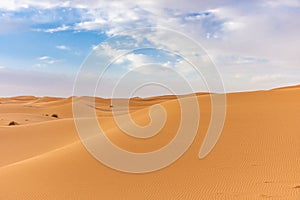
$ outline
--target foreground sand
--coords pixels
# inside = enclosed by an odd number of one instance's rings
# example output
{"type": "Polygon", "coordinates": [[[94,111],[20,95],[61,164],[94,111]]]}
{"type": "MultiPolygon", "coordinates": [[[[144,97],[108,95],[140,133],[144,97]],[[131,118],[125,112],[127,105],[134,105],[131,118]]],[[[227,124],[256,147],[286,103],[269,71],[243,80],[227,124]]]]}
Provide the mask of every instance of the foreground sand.
{"type": "MultiPolygon", "coordinates": [[[[178,161],[166,168],[149,174],[129,174],[116,171],[105,166],[93,158],[82,145],[78,137],[72,117],[72,98],[63,99],[57,98],[16,97],[7,99],[0,99],[0,199],[177,199],[300,199],[300,86],[296,86],[267,91],[227,94],[227,115],[225,125],[220,139],[211,153],[204,160],[199,160],[197,156],[208,126],[210,118],[210,99],[208,94],[197,94],[201,110],[200,128],[194,142],[187,152],[178,161]],[[15,126],[8,126],[9,121],[17,121],[20,125],[15,126]],[[52,114],[57,114],[59,118],[51,117],[52,114]]],[[[143,99],[136,98],[131,100],[131,107],[132,117],[140,124],[146,124],[150,121],[147,112],[149,106],[159,103],[165,107],[169,116],[165,128],[156,136],[147,140],[133,139],[123,133],[116,127],[111,115],[110,100],[96,99],[96,110],[101,126],[108,130],[108,137],[117,145],[127,150],[135,152],[145,152],[154,150],[165,145],[174,135],[173,133],[180,119],[178,116],[179,110],[178,102],[172,96],[143,99]]],[[[88,106],[87,109],[94,109],[88,106]]]]}

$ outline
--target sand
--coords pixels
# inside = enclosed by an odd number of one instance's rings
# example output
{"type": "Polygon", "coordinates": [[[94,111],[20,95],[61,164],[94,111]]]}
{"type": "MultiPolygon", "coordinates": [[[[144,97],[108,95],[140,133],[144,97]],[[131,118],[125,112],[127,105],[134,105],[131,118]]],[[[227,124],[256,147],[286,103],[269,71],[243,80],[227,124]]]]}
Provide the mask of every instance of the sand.
{"type": "MultiPolygon", "coordinates": [[[[211,153],[206,158],[199,160],[198,154],[210,121],[210,94],[197,94],[198,101],[201,109],[200,113],[201,117],[198,133],[193,143],[186,153],[172,165],[155,172],[143,174],[133,174],[116,171],[104,165],[95,159],[85,148],[80,141],[75,126],[72,113],[72,98],[56,98],[48,97],[40,98],[28,96],[0,99],[0,199],[124,199],[300,199],[300,86],[295,86],[266,91],[262,91],[227,94],[227,116],[222,134],[217,144],[211,153]],[[17,121],[20,125],[8,126],[9,121],[17,121]],[[58,118],[50,116],[57,113],[58,118]]],[[[164,127],[159,134],[148,139],[134,139],[124,134],[117,128],[112,116],[109,99],[96,98],[95,108],[88,104],[86,109],[95,109],[100,123],[113,143],[124,149],[134,152],[146,152],[155,150],[167,144],[174,136],[180,120],[179,113],[179,106],[174,96],[164,96],[166,97],[134,98],[130,100],[130,109],[133,118],[139,125],[146,125],[150,119],[147,113],[150,106],[156,104],[163,105],[169,115],[164,127]]],[[[88,96],[74,99],[78,101],[88,96]]],[[[122,108],[112,108],[121,112],[122,108]]]]}

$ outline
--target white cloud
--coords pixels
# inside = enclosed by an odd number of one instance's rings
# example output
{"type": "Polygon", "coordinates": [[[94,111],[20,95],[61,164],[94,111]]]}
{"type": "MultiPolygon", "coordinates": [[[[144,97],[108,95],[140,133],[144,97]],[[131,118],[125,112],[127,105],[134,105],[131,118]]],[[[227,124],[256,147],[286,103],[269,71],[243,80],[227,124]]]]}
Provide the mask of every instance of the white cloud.
{"type": "MultiPolygon", "coordinates": [[[[299,58],[300,46],[299,40],[300,30],[300,14],[297,10],[300,6],[300,0],[270,0],[262,2],[257,0],[240,2],[236,0],[214,1],[194,1],[187,3],[183,1],[164,0],[160,1],[133,1],[129,0],[119,1],[106,1],[102,0],[92,1],[76,0],[72,1],[48,0],[43,1],[27,0],[9,0],[0,2],[0,9],[9,10],[20,10],[24,8],[33,7],[40,9],[46,9],[68,7],[75,9],[83,9],[80,13],[80,21],[62,24],[55,28],[36,30],[52,33],[69,30],[79,31],[86,30],[97,30],[108,35],[108,36],[118,34],[123,31],[143,27],[166,27],[183,33],[201,43],[209,54],[214,60],[226,81],[229,83],[235,73],[245,85],[254,80],[256,87],[260,87],[261,80],[267,81],[266,73],[277,74],[282,71],[292,74],[299,74],[300,62],[299,58]]],[[[181,50],[177,48],[183,45],[190,46],[170,35],[150,33],[145,35],[151,42],[160,41],[164,42],[163,46],[175,52],[181,50]]],[[[137,66],[148,61],[144,56],[138,55],[130,55],[115,62],[123,62],[127,61],[132,62],[131,66],[137,66]]],[[[110,56],[122,55],[125,51],[106,46],[105,52],[110,56]]],[[[184,64],[176,63],[177,68],[184,71],[188,69],[184,64]]],[[[272,75],[275,85],[281,84],[279,77],[272,75]]],[[[234,83],[233,88],[243,84],[234,83]]],[[[184,53],[193,52],[191,48],[184,53]]],[[[15,27],[15,23],[10,26],[15,27]]]]}
{"type": "Polygon", "coordinates": [[[287,6],[288,7],[300,7],[300,1],[298,0],[283,0],[285,1],[279,0],[269,0],[271,1],[267,1],[262,5],[273,7],[287,6]]]}
{"type": "Polygon", "coordinates": [[[40,60],[47,60],[51,58],[48,56],[43,56],[41,57],[37,58],[40,60]]]}
{"type": "Polygon", "coordinates": [[[46,29],[33,29],[36,31],[49,33],[53,33],[62,31],[66,31],[71,29],[71,27],[66,25],[62,25],[62,26],[54,28],[46,29]]]}
{"type": "Polygon", "coordinates": [[[0,4],[0,8],[6,10],[14,10],[22,8],[26,8],[28,6],[26,5],[16,5],[15,1],[11,0],[6,0],[8,1],[1,1],[0,4]]]}
{"type": "Polygon", "coordinates": [[[34,67],[38,67],[39,68],[44,67],[48,67],[46,66],[51,65],[59,62],[61,61],[48,56],[42,56],[37,58],[40,62],[34,65],[34,67]]]}
{"type": "Polygon", "coordinates": [[[269,74],[267,75],[261,75],[255,76],[251,78],[251,82],[255,83],[264,82],[270,82],[279,81],[281,78],[286,77],[284,75],[280,74],[273,74],[269,75],[269,74]]]}
{"type": "Polygon", "coordinates": [[[152,63],[155,61],[150,57],[146,55],[142,54],[140,54],[131,53],[126,55],[122,57],[121,57],[120,61],[118,61],[116,62],[120,64],[125,62],[129,62],[128,67],[129,70],[132,70],[141,66],[152,63]]]}
{"type": "Polygon", "coordinates": [[[244,24],[240,22],[228,21],[229,22],[225,22],[223,25],[223,28],[225,28],[225,30],[234,31],[241,29],[246,26],[244,25],[246,24],[244,24]]]}
{"type": "Polygon", "coordinates": [[[21,69],[15,70],[8,68],[0,72],[0,84],[1,96],[10,96],[27,95],[29,94],[39,96],[60,96],[67,97],[72,95],[73,81],[73,77],[64,75],[60,75],[38,71],[34,71],[22,70],[21,69]]]}
{"type": "Polygon", "coordinates": [[[58,49],[63,50],[70,50],[70,48],[64,45],[59,45],[55,47],[58,49]]]}
{"type": "Polygon", "coordinates": [[[102,19],[97,19],[94,21],[88,21],[82,22],[75,24],[74,29],[77,30],[98,30],[102,28],[103,28],[103,27],[106,23],[106,21],[102,19]]]}
{"type": "MultiPolygon", "coordinates": [[[[113,47],[114,40],[110,41],[104,43],[99,46],[92,45],[92,48],[102,61],[108,56],[113,61],[113,65],[117,65],[123,69],[140,73],[145,74],[160,74],[168,75],[169,72],[173,70],[185,76],[190,75],[195,72],[195,69],[186,61],[177,57],[177,55],[170,54],[163,51],[157,50],[157,52],[152,55],[148,55],[146,52],[142,53],[139,53],[139,47],[137,48],[137,52],[125,49],[119,49],[113,47]]],[[[123,43],[127,43],[123,39],[122,42],[118,41],[123,48],[124,47],[123,43]]],[[[142,44],[137,43],[138,46],[142,44]]]]}
{"type": "MultiPolygon", "coordinates": [[[[101,57],[103,56],[109,59],[116,59],[121,56],[127,53],[128,51],[129,50],[125,50],[114,48],[112,47],[110,43],[106,42],[104,42],[100,45],[102,46],[92,45],[92,49],[95,51],[94,53],[99,56],[101,57]]],[[[115,61],[115,62],[119,63],[123,62],[123,60],[121,60],[125,58],[121,58],[115,61]]]]}
{"type": "Polygon", "coordinates": [[[68,2],[62,2],[58,0],[48,0],[44,1],[26,0],[4,0],[0,2],[0,9],[11,10],[17,10],[25,8],[34,7],[42,9],[49,9],[59,7],[65,7],[70,5],[71,4],[67,1],[68,2]]]}

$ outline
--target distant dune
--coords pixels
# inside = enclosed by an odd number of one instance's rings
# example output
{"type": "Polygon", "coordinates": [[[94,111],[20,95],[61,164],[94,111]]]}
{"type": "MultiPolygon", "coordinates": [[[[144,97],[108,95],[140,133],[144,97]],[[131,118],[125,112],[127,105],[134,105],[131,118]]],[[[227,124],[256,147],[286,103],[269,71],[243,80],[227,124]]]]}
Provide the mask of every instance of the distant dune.
{"type": "MultiPolygon", "coordinates": [[[[209,125],[211,114],[210,94],[197,94],[201,115],[198,133],[192,145],[182,157],[170,166],[155,172],[144,174],[132,174],[116,171],[107,167],[92,157],[81,143],[74,124],[72,112],[72,98],[64,98],[23,96],[10,98],[0,98],[0,199],[44,199],[139,199],[276,199],[300,199],[300,86],[294,86],[273,90],[227,94],[227,114],[224,128],[221,137],[212,152],[204,159],[200,160],[197,156],[209,125]],[[20,125],[7,126],[12,121],[16,122],[20,125]]],[[[147,125],[150,121],[148,111],[149,107],[155,104],[161,104],[166,110],[168,118],[164,127],[159,134],[147,139],[137,139],[124,134],[116,125],[112,116],[112,109],[122,114],[124,107],[111,107],[111,99],[96,98],[95,105],[86,105],[86,109],[94,109],[101,125],[112,142],[122,148],[134,152],[149,152],[164,146],[173,138],[180,123],[180,107],[174,95],[165,97],[137,98],[130,99],[130,110],[133,120],[140,125],[147,125]]],[[[79,101],[87,97],[74,97],[74,101],[79,101]]]]}

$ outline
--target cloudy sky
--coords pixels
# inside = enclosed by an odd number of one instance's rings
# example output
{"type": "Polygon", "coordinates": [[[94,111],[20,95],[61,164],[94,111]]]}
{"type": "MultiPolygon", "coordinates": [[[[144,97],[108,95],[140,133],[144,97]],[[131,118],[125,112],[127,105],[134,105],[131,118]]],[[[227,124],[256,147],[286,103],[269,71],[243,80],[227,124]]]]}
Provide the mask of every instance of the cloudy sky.
{"type": "MultiPolygon", "coordinates": [[[[203,52],[207,53],[220,75],[224,84],[224,90],[228,92],[266,89],[288,85],[300,84],[300,0],[289,0],[239,1],[235,0],[215,1],[190,0],[190,1],[153,0],[133,1],[128,0],[116,1],[97,0],[93,1],[76,0],[72,1],[52,0],[37,1],[33,0],[0,0],[0,96],[32,95],[43,96],[71,96],[73,92],[74,80],[82,65],[84,67],[99,62],[105,63],[107,58],[114,60],[109,71],[101,81],[105,81],[106,92],[100,86],[100,95],[106,96],[108,91],[113,88],[118,79],[129,71],[133,71],[141,76],[128,76],[127,83],[122,84],[124,88],[133,85],[139,87],[140,82],[135,84],[136,80],[156,76],[152,81],[164,80],[176,88],[180,87],[181,83],[177,79],[176,73],[182,75],[190,81],[196,91],[208,89],[204,85],[211,81],[198,81],[182,49],[188,50],[185,46],[192,40],[203,48],[200,57],[205,60],[203,52]],[[155,31],[144,34],[144,40],[131,33],[133,29],[156,27],[169,30],[164,37],[155,31]],[[176,37],[177,32],[186,37],[188,41],[176,37]],[[146,43],[151,45],[151,49],[144,48],[146,43]],[[110,40],[111,37],[121,36],[116,40],[110,40]],[[113,59],[118,55],[122,55],[117,59],[113,59]],[[173,29],[175,34],[169,34],[173,29]]],[[[157,86],[147,89],[150,93],[143,91],[140,95],[153,95],[163,93],[161,89],[156,91],[157,86]]],[[[95,75],[100,72],[89,71],[85,75],[95,75]]],[[[213,74],[203,79],[214,79],[213,74]]],[[[90,87],[87,82],[81,90],[90,87]]],[[[182,93],[187,92],[182,89],[182,93]]]]}

